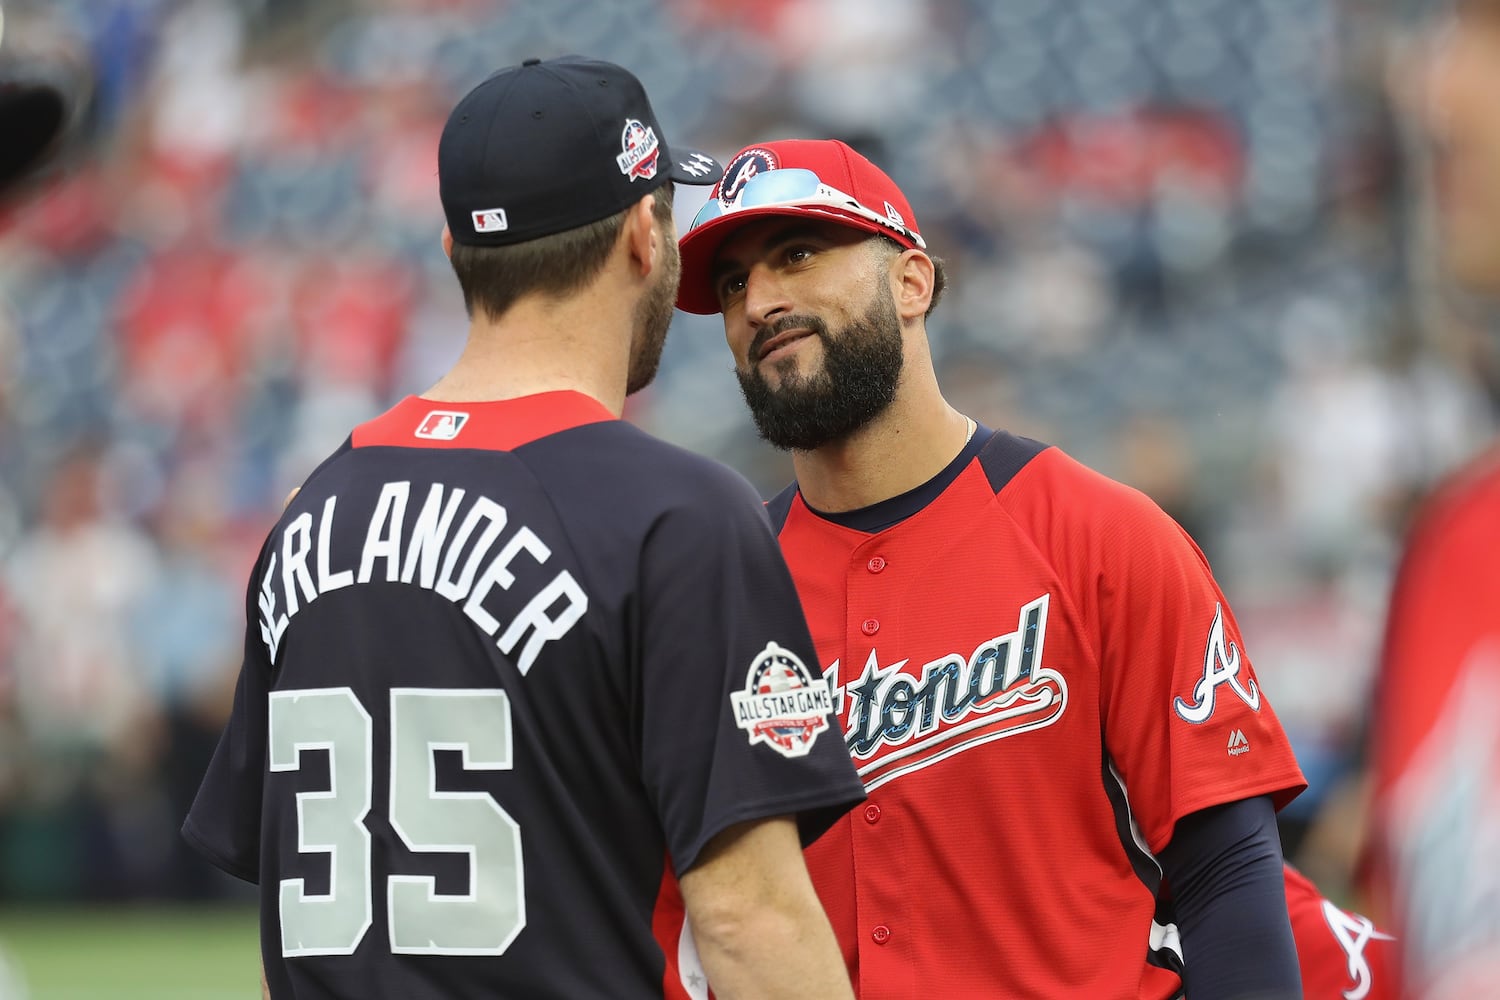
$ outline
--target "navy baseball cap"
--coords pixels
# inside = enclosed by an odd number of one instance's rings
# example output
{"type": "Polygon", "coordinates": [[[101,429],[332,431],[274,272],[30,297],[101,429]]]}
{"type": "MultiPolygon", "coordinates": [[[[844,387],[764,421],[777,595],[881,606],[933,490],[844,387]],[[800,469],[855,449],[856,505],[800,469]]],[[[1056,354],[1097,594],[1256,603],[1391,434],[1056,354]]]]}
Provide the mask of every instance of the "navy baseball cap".
{"type": "Polygon", "coordinates": [[[530,59],[492,75],[463,98],[449,116],[438,145],[439,194],[454,242],[474,246],[506,246],[571,229],[618,213],[668,181],[707,186],[722,177],[722,165],[703,152],[668,145],[640,81],[626,69],[606,61],[567,56],[551,60],[530,59]]]}

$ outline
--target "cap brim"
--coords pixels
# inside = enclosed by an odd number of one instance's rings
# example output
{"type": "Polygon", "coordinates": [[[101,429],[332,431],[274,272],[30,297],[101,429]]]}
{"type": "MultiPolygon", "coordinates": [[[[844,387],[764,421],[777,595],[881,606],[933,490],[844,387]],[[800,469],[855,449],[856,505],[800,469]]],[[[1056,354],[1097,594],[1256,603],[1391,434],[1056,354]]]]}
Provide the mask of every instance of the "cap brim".
{"type": "Polygon", "coordinates": [[[866,219],[824,206],[775,206],[762,208],[744,209],[712,220],[690,231],[679,240],[681,263],[681,280],[676,304],[678,309],[691,314],[709,315],[721,312],[720,304],[712,282],[712,264],[722,245],[733,233],[746,224],[772,217],[813,218],[836,223],[877,235],[896,236],[892,231],[866,219]]]}
{"type": "Polygon", "coordinates": [[[672,147],[670,156],[671,167],[667,175],[676,183],[703,186],[715,184],[722,176],[724,168],[717,160],[705,153],[696,149],[672,147]]]}

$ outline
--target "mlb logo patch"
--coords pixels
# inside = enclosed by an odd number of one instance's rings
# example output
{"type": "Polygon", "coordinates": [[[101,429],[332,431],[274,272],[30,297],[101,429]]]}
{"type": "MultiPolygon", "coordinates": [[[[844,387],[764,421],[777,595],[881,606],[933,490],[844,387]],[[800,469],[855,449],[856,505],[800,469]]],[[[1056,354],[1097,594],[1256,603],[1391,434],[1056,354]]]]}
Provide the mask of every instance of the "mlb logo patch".
{"type": "Polygon", "coordinates": [[[504,208],[494,208],[492,209],[473,211],[471,217],[475,231],[480,234],[498,232],[508,229],[508,220],[504,208]]]}
{"type": "Polygon", "coordinates": [[[446,441],[455,439],[469,418],[469,414],[458,411],[436,410],[429,412],[423,419],[414,433],[417,438],[446,441]]]}

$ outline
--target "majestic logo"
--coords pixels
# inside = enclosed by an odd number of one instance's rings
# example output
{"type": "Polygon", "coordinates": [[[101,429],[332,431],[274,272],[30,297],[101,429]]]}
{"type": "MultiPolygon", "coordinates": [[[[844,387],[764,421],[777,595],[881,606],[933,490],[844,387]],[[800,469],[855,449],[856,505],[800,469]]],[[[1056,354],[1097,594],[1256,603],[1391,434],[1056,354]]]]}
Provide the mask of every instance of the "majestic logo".
{"type": "Polygon", "coordinates": [[[621,172],[632,180],[648,180],[656,176],[660,144],[653,129],[634,119],[628,119],[625,124],[621,140],[622,151],[615,160],[621,172]]]}
{"type": "Polygon", "coordinates": [[[1324,900],[1321,906],[1323,916],[1340,948],[1344,951],[1351,987],[1341,992],[1345,1000],[1363,1000],[1368,994],[1372,985],[1372,972],[1363,951],[1370,940],[1394,940],[1393,936],[1378,932],[1369,918],[1341,910],[1331,902],[1324,900]]]}
{"type": "Polygon", "coordinates": [[[720,184],[718,197],[725,207],[732,205],[748,182],[763,172],[777,169],[780,161],[771,150],[752,148],[740,153],[726,168],[720,184]]]}
{"type": "Polygon", "coordinates": [[[1018,629],[980,644],[970,655],[949,654],[924,664],[917,674],[902,671],[908,659],[881,667],[872,648],[861,675],[843,689],[837,688],[838,660],[827,671],[830,687],[837,691],[834,708],[842,717],[846,693],[852,702],[845,728],[847,746],[867,790],[939,762],[968,749],[1055,723],[1065,711],[1068,693],[1063,676],[1041,665],[1050,595],[1043,595],[1020,608],[1018,629]]]}
{"type": "Polygon", "coordinates": [[[1227,751],[1230,756],[1237,756],[1248,752],[1251,748],[1248,740],[1244,734],[1242,729],[1236,729],[1231,732],[1227,746],[1227,751]]]}
{"type": "Polygon", "coordinates": [[[506,211],[502,208],[495,208],[491,209],[480,210],[470,213],[475,231],[480,234],[498,232],[508,229],[508,221],[506,211]]]}
{"type": "Polygon", "coordinates": [[[1259,710],[1261,701],[1259,689],[1254,680],[1250,679],[1247,686],[1240,681],[1241,657],[1239,648],[1232,642],[1226,644],[1222,605],[1217,605],[1214,619],[1210,628],[1205,653],[1203,675],[1194,687],[1192,703],[1178,696],[1172,704],[1178,716],[1190,723],[1201,724],[1211,717],[1216,706],[1216,691],[1220,685],[1225,685],[1255,712],[1259,710]]]}
{"type": "Polygon", "coordinates": [[[469,418],[469,414],[459,411],[433,410],[426,415],[414,432],[415,437],[432,440],[452,440],[456,438],[469,418]]]}
{"type": "Polygon", "coordinates": [[[787,758],[805,756],[812,748],[819,733],[828,728],[832,704],[831,689],[816,680],[794,652],[771,641],[756,657],[749,668],[745,691],[731,693],[731,704],[737,725],[748,732],[750,745],[763,742],[787,758]]]}
{"type": "Polygon", "coordinates": [[[705,176],[711,172],[715,165],[715,160],[702,153],[695,152],[687,161],[679,162],[679,167],[688,174],[696,178],[705,176]]]}

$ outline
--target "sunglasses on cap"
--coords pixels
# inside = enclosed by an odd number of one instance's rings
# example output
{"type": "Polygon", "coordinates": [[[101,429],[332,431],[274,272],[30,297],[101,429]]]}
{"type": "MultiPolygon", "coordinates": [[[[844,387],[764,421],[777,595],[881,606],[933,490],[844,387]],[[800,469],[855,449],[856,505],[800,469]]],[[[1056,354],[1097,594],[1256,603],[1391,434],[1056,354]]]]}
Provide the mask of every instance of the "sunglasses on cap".
{"type": "Polygon", "coordinates": [[[925,240],[919,234],[884,214],[872,210],[853,197],[824,183],[812,170],[801,168],[786,168],[766,171],[755,176],[745,183],[727,206],[719,197],[711,197],[699,211],[688,228],[689,232],[717,218],[743,210],[777,207],[831,207],[865,219],[900,234],[921,249],[926,250],[925,240]]]}

